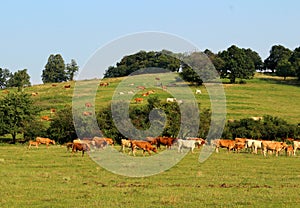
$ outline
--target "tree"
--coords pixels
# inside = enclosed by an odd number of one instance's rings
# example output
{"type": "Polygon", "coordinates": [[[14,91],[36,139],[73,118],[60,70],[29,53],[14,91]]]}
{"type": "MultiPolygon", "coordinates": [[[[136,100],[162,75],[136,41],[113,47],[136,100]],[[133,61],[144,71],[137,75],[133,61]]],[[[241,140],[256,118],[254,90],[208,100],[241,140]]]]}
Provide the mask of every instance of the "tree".
{"type": "Polygon", "coordinates": [[[16,143],[16,137],[18,133],[23,133],[25,123],[26,123],[34,119],[34,117],[39,111],[39,109],[33,105],[33,101],[28,94],[22,92],[20,93],[9,93],[4,99],[0,100],[0,111],[2,115],[0,116],[2,117],[0,122],[1,122],[2,129],[1,135],[2,133],[2,135],[7,133],[12,135],[12,143],[16,143]]]}
{"type": "Polygon", "coordinates": [[[70,64],[67,64],[66,69],[67,78],[69,81],[73,81],[75,74],[78,72],[79,68],[79,67],[74,59],[72,59],[70,64]]]}
{"type": "Polygon", "coordinates": [[[277,76],[281,76],[285,78],[283,79],[286,80],[286,77],[289,76],[295,76],[295,73],[294,68],[293,68],[291,63],[286,59],[281,59],[283,60],[280,60],[276,67],[276,74],[277,76]]]}
{"type": "Polygon", "coordinates": [[[52,121],[47,131],[49,136],[57,142],[61,144],[71,141],[77,138],[77,136],[75,128],[73,122],[73,117],[72,110],[71,106],[68,106],[63,109],[57,112],[52,121]]]}
{"type": "Polygon", "coordinates": [[[269,57],[266,58],[264,62],[264,65],[265,69],[269,69],[274,73],[277,67],[279,62],[284,59],[289,59],[292,53],[293,52],[289,49],[284,47],[285,46],[279,45],[275,45],[271,48],[269,57]]]}
{"type": "Polygon", "coordinates": [[[61,55],[60,54],[56,54],[56,55],[51,54],[48,59],[48,61],[46,65],[45,64],[45,68],[42,73],[42,79],[43,83],[60,82],[67,81],[67,76],[65,70],[65,64],[63,59],[61,55]]]}
{"type": "Polygon", "coordinates": [[[234,45],[233,45],[226,50],[227,51],[223,51],[218,54],[222,59],[225,63],[223,68],[220,71],[220,76],[223,78],[228,78],[230,79],[230,83],[235,83],[236,78],[247,79],[248,79],[254,76],[255,70],[255,66],[252,59],[246,54],[245,50],[241,49],[234,45]]]}
{"type": "Polygon", "coordinates": [[[7,87],[8,81],[11,75],[10,71],[8,69],[4,69],[0,68],[0,88],[2,89],[7,87]]]}
{"type": "Polygon", "coordinates": [[[293,51],[291,56],[289,60],[292,65],[293,69],[294,69],[295,73],[299,80],[300,80],[300,47],[297,48],[293,50],[295,51],[293,51]]]}
{"type": "Polygon", "coordinates": [[[258,53],[254,51],[249,48],[247,49],[243,49],[246,55],[252,60],[254,64],[255,70],[262,70],[263,68],[263,62],[261,58],[258,53]]]}
{"type": "Polygon", "coordinates": [[[30,81],[30,77],[27,72],[27,69],[22,69],[24,70],[19,70],[13,74],[12,73],[11,77],[8,82],[8,86],[11,87],[17,87],[19,92],[20,91],[21,91],[24,86],[29,86],[31,85],[30,81]]]}

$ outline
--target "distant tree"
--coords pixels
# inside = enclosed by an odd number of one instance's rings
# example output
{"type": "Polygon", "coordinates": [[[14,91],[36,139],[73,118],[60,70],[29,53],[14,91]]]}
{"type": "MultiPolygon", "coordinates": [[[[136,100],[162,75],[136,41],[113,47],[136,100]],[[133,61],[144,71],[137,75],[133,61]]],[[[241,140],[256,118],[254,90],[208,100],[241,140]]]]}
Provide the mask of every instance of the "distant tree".
{"type": "Polygon", "coordinates": [[[67,81],[67,76],[65,70],[65,64],[63,59],[61,55],[60,54],[56,54],[56,55],[51,54],[48,59],[48,61],[46,65],[45,64],[45,68],[42,72],[42,79],[43,83],[60,82],[67,81]]]}
{"type": "Polygon", "coordinates": [[[284,59],[289,59],[292,53],[293,52],[289,49],[284,47],[285,46],[279,45],[275,45],[271,47],[270,54],[264,61],[264,65],[265,69],[269,69],[274,73],[277,67],[279,62],[284,59]]]}
{"type": "Polygon", "coordinates": [[[261,58],[258,53],[249,48],[247,49],[243,49],[246,55],[252,60],[254,64],[255,70],[262,70],[263,68],[263,62],[261,58]]]}
{"type": "Polygon", "coordinates": [[[289,60],[292,65],[293,69],[294,69],[295,73],[299,80],[300,80],[300,47],[297,47],[292,53],[292,54],[289,60]]]}
{"type": "Polygon", "coordinates": [[[204,52],[212,62],[212,63],[217,71],[220,72],[224,66],[225,64],[224,60],[217,54],[215,54],[209,50],[207,48],[204,52]]]}
{"type": "MultiPolygon", "coordinates": [[[[34,117],[38,112],[40,110],[33,105],[33,101],[28,94],[22,93],[10,93],[1,100],[0,101],[0,109],[1,115],[0,126],[2,126],[2,130],[1,134],[11,134],[12,136],[12,143],[16,143],[16,137],[18,133],[23,133],[25,124],[26,123],[34,119],[34,117]]],[[[33,125],[32,128],[36,128],[33,125]]]]}
{"type": "Polygon", "coordinates": [[[283,79],[286,80],[286,77],[289,76],[295,76],[295,71],[291,63],[286,59],[281,59],[283,60],[280,60],[276,67],[276,74],[277,76],[281,76],[285,78],[283,79]]]}
{"type": "Polygon", "coordinates": [[[225,63],[223,68],[220,71],[220,76],[223,78],[229,78],[231,83],[235,83],[236,78],[247,79],[248,79],[254,76],[255,70],[255,66],[252,59],[246,54],[245,50],[241,49],[234,45],[233,45],[226,50],[221,52],[219,52],[218,56],[220,56],[225,63]]]}
{"type": "Polygon", "coordinates": [[[0,68],[0,88],[2,89],[7,87],[8,81],[11,75],[10,71],[8,69],[4,69],[0,68]]]}
{"type": "Polygon", "coordinates": [[[74,59],[73,60],[72,58],[71,63],[67,64],[66,68],[66,72],[67,78],[69,81],[73,81],[75,74],[78,72],[79,68],[79,67],[74,59]]]}
{"type": "Polygon", "coordinates": [[[153,68],[160,69],[158,68],[165,69],[166,69],[173,72],[178,72],[178,71],[180,67],[180,60],[175,57],[171,55],[168,54],[171,53],[167,51],[157,52],[151,51],[147,52],[145,51],[141,51],[137,53],[132,55],[124,56],[121,60],[121,61],[116,64],[116,67],[112,66],[107,69],[104,74],[104,78],[113,77],[127,76],[133,73],[138,71],[141,73],[145,72],[146,73],[151,73],[151,69],[153,68]]]}
{"type": "Polygon", "coordinates": [[[12,74],[10,79],[8,81],[8,86],[11,87],[17,87],[19,92],[20,91],[21,91],[24,86],[29,86],[31,85],[30,81],[30,77],[27,72],[27,69],[22,69],[24,70],[19,70],[13,74],[12,74]]]}

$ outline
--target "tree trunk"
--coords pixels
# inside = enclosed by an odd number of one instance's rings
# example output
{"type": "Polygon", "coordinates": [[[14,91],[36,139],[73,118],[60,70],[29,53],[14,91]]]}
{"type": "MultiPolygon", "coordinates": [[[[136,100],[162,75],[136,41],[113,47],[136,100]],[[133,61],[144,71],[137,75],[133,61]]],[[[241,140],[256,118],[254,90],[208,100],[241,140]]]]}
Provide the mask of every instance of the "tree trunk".
{"type": "Polygon", "coordinates": [[[12,144],[15,144],[16,142],[16,134],[17,136],[16,132],[13,132],[12,135],[12,144]]]}

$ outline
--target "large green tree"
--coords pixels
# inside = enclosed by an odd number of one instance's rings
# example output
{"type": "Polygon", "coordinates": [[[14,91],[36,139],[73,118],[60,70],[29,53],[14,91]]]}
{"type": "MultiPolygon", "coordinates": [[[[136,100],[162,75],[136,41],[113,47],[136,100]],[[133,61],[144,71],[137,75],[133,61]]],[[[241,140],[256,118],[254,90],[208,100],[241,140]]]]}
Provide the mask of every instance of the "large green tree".
{"type": "Polygon", "coordinates": [[[247,54],[244,49],[238,48],[238,47],[234,45],[230,46],[227,50],[223,51],[218,54],[225,63],[223,68],[220,71],[220,76],[223,78],[228,78],[230,79],[230,83],[235,83],[235,80],[238,78],[244,79],[248,79],[254,76],[255,70],[255,65],[252,59],[247,54]]]}
{"type": "MultiPolygon", "coordinates": [[[[11,134],[12,136],[12,143],[16,143],[16,137],[18,133],[23,133],[24,129],[25,123],[27,123],[34,119],[35,115],[37,114],[39,110],[33,105],[33,101],[29,95],[21,92],[17,93],[10,93],[1,100],[0,101],[0,107],[1,117],[0,124],[2,131],[0,132],[2,135],[5,134],[11,134]]],[[[32,128],[36,128],[33,125],[32,128]]]]}
{"type": "Polygon", "coordinates": [[[8,86],[11,87],[17,87],[19,92],[20,91],[26,86],[30,86],[31,85],[30,78],[29,74],[27,73],[27,69],[22,69],[24,70],[19,70],[13,74],[12,73],[11,77],[8,82],[8,86]]]}
{"type": "Polygon", "coordinates": [[[265,69],[270,69],[273,73],[275,72],[278,65],[280,61],[286,59],[287,61],[290,57],[292,53],[293,52],[289,49],[281,45],[275,45],[271,47],[270,54],[264,61],[264,65],[265,69]]]}
{"type": "Polygon", "coordinates": [[[43,83],[45,83],[60,82],[67,81],[67,77],[68,79],[65,69],[65,64],[63,59],[61,55],[60,54],[56,54],[56,55],[51,54],[48,59],[48,61],[46,65],[45,64],[45,68],[42,72],[42,79],[43,83]]]}
{"type": "Polygon", "coordinates": [[[281,76],[286,80],[286,77],[289,76],[295,76],[295,72],[293,67],[289,60],[285,59],[281,59],[276,67],[276,75],[281,76]]]}

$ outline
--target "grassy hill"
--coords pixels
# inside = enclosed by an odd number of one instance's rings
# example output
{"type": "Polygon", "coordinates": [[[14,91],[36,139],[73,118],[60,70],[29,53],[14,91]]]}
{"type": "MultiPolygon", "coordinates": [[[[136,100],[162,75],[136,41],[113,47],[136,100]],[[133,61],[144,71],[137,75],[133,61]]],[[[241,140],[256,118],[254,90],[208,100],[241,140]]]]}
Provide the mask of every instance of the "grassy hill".
{"type": "MultiPolygon", "coordinates": [[[[300,82],[292,78],[285,81],[280,77],[269,76],[260,74],[256,74],[256,76],[245,84],[224,84],[223,86],[226,94],[227,114],[227,119],[238,119],[256,116],[270,115],[277,116],[286,120],[290,123],[295,124],[300,123],[300,109],[299,105],[300,99],[300,82]]],[[[176,74],[171,76],[157,75],[150,75],[144,76],[138,75],[133,77],[119,78],[114,78],[102,80],[109,83],[109,87],[98,87],[96,94],[96,111],[109,104],[119,84],[122,83],[124,86],[115,93],[126,93],[131,90],[137,93],[133,98],[142,96],[140,95],[151,89],[155,90],[155,95],[164,100],[168,97],[173,96],[168,91],[162,90],[159,83],[170,83],[179,86],[184,83],[176,81],[176,74]],[[136,86],[144,85],[145,80],[153,80],[153,84],[158,86],[146,87],[146,91],[138,91],[136,86]],[[154,77],[160,77],[160,80],[155,80],[154,77]],[[134,86],[130,86],[126,83],[132,83],[134,86]]],[[[66,105],[71,105],[75,82],[57,83],[55,87],[51,84],[34,85],[23,90],[28,93],[38,93],[38,95],[32,97],[37,105],[43,108],[42,115],[50,115],[50,108],[62,109],[66,105]],[[63,88],[66,84],[71,84],[71,88],[63,88]]],[[[201,108],[210,108],[210,100],[205,86],[195,87],[197,86],[189,86],[195,97],[200,104],[201,108]],[[202,95],[195,95],[195,88],[202,90],[202,95]]],[[[89,86],[94,83],[98,84],[101,80],[94,80],[90,81],[82,81],[82,85],[86,89],[79,91],[83,94],[76,96],[83,96],[88,95],[90,91],[89,86]]],[[[0,96],[6,95],[3,89],[0,96]]],[[[222,80],[226,83],[228,80],[222,80]]],[[[13,91],[16,89],[7,89],[13,91]]],[[[132,102],[132,105],[137,105],[132,102]]],[[[171,89],[170,86],[167,90],[171,89]]]]}

